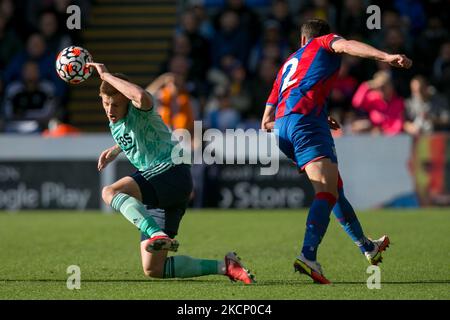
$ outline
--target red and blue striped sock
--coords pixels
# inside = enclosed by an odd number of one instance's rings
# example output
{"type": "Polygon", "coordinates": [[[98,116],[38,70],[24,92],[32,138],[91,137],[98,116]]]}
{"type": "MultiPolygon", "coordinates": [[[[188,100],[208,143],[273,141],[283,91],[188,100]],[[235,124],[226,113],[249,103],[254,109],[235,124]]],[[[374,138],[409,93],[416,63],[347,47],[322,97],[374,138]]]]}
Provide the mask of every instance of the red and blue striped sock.
{"type": "Polygon", "coordinates": [[[374,245],[364,234],[360,223],[357,217],[353,208],[345,196],[344,192],[342,180],[339,175],[338,184],[338,190],[339,196],[337,201],[333,209],[333,212],[336,217],[344,230],[351,238],[363,253],[367,251],[371,251],[374,249],[374,245]]]}

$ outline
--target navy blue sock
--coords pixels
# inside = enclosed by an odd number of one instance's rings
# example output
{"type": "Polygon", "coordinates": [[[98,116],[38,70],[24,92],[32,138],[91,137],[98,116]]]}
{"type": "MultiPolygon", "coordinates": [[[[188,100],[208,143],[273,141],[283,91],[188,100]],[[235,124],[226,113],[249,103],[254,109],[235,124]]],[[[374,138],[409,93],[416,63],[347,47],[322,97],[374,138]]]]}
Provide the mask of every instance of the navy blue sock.
{"type": "Polygon", "coordinates": [[[339,196],[337,201],[333,209],[334,214],[340,223],[342,227],[360,249],[363,254],[366,251],[371,251],[374,249],[374,245],[364,234],[360,223],[357,217],[353,208],[345,196],[344,191],[341,185],[338,190],[339,196]]]}
{"type": "Polygon", "coordinates": [[[317,249],[327,229],[330,219],[330,214],[333,207],[336,202],[336,198],[330,193],[325,192],[321,192],[316,194],[315,198],[312,204],[307,218],[306,227],[302,251],[301,251],[305,258],[309,260],[315,261],[317,257],[317,249]]]}

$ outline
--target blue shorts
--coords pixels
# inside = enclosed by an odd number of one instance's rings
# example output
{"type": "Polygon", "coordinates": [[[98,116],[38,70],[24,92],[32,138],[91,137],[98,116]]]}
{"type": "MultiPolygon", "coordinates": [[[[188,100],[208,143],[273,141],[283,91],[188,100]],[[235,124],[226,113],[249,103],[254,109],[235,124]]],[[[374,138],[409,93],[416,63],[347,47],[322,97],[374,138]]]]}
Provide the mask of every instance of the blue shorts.
{"type": "Polygon", "coordinates": [[[279,148],[287,157],[294,161],[299,169],[303,171],[307,164],[321,158],[329,158],[333,163],[337,163],[337,157],[334,142],[331,134],[326,115],[323,112],[318,116],[313,113],[306,115],[293,113],[275,120],[275,129],[278,130],[279,148]]]}

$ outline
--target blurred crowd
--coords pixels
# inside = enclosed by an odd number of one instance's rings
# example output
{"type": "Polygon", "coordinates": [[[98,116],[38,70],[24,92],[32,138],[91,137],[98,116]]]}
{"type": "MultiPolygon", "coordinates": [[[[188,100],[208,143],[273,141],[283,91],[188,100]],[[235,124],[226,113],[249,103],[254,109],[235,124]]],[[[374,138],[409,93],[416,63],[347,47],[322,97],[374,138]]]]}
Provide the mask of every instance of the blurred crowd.
{"type": "MultiPolygon", "coordinates": [[[[259,128],[266,100],[280,66],[290,54],[299,48],[300,26],[304,21],[315,17],[328,20],[334,32],[348,39],[360,40],[391,53],[403,53],[413,59],[415,65],[409,70],[394,69],[383,63],[344,56],[338,80],[332,91],[328,104],[329,113],[343,126],[335,135],[366,133],[393,135],[405,132],[412,135],[441,131],[450,131],[450,12],[447,0],[394,0],[390,1],[374,0],[252,0],[187,0],[181,1],[179,17],[168,58],[161,67],[160,76],[146,88],[158,98],[158,109],[165,122],[171,127],[193,129],[193,120],[203,120],[203,128],[259,128]],[[365,11],[371,3],[381,7],[381,30],[368,30],[366,23],[369,16],[365,11]]],[[[26,119],[48,120],[65,101],[67,89],[64,83],[56,79],[53,63],[57,52],[71,43],[83,44],[80,34],[61,27],[66,18],[65,9],[71,2],[84,6],[83,13],[89,13],[89,1],[58,0],[26,1],[0,0],[0,90],[3,131],[15,130],[16,120],[27,126],[26,119]],[[28,16],[13,20],[14,11],[27,12],[28,16]]]]}
{"type": "Polygon", "coordinates": [[[68,95],[68,85],[59,79],[55,71],[55,58],[62,49],[74,43],[82,43],[81,33],[77,30],[69,30],[66,26],[67,14],[65,9],[72,4],[79,5],[82,9],[82,19],[86,19],[89,11],[90,2],[86,0],[39,0],[0,0],[0,132],[41,132],[50,125],[51,129],[56,124],[68,121],[64,106],[68,95]]]}
{"type": "Polygon", "coordinates": [[[366,133],[393,135],[403,132],[413,135],[438,131],[450,131],[450,37],[448,1],[393,0],[385,1],[343,0],[339,1],[317,0],[293,1],[285,0],[259,1],[225,0],[223,6],[217,7],[219,1],[193,0],[187,2],[181,13],[168,60],[161,68],[162,76],[149,86],[150,91],[160,97],[160,109],[167,124],[175,128],[183,127],[191,129],[193,120],[203,120],[203,126],[223,130],[227,128],[259,128],[261,116],[278,70],[287,57],[299,47],[300,27],[303,22],[314,17],[325,19],[329,22],[334,32],[346,38],[364,41],[390,53],[403,53],[414,59],[414,66],[409,70],[394,69],[383,63],[344,56],[338,80],[333,88],[328,104],[329,112],[343,126],[335,135],[366,133]],[[366,23],[369,16],[365,9],[373,3],[381,8],[381,30],[368,30],[366,23]]]}

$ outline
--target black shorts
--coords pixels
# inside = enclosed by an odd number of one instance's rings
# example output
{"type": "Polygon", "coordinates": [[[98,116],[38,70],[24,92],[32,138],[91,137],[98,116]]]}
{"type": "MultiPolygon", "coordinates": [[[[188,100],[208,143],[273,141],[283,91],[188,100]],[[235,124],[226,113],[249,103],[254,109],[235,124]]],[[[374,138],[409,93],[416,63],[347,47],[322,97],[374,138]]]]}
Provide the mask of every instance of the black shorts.
{"type": "MultiPolygon", "coordinates": [[[[143,177],[140,170],[131,175],[139,186],[142,196],[143,203],[156,222],[169,237],[173,238],[177,235],[180,222],[184,214],[190,199],[193,187],[192,177],[189,165],[182,164],[177,165],[158,175],[152,177],[148,180],[143,177]]],[[[147,235],[141,233],[141,241],[148,239],[147,235]]]]}

